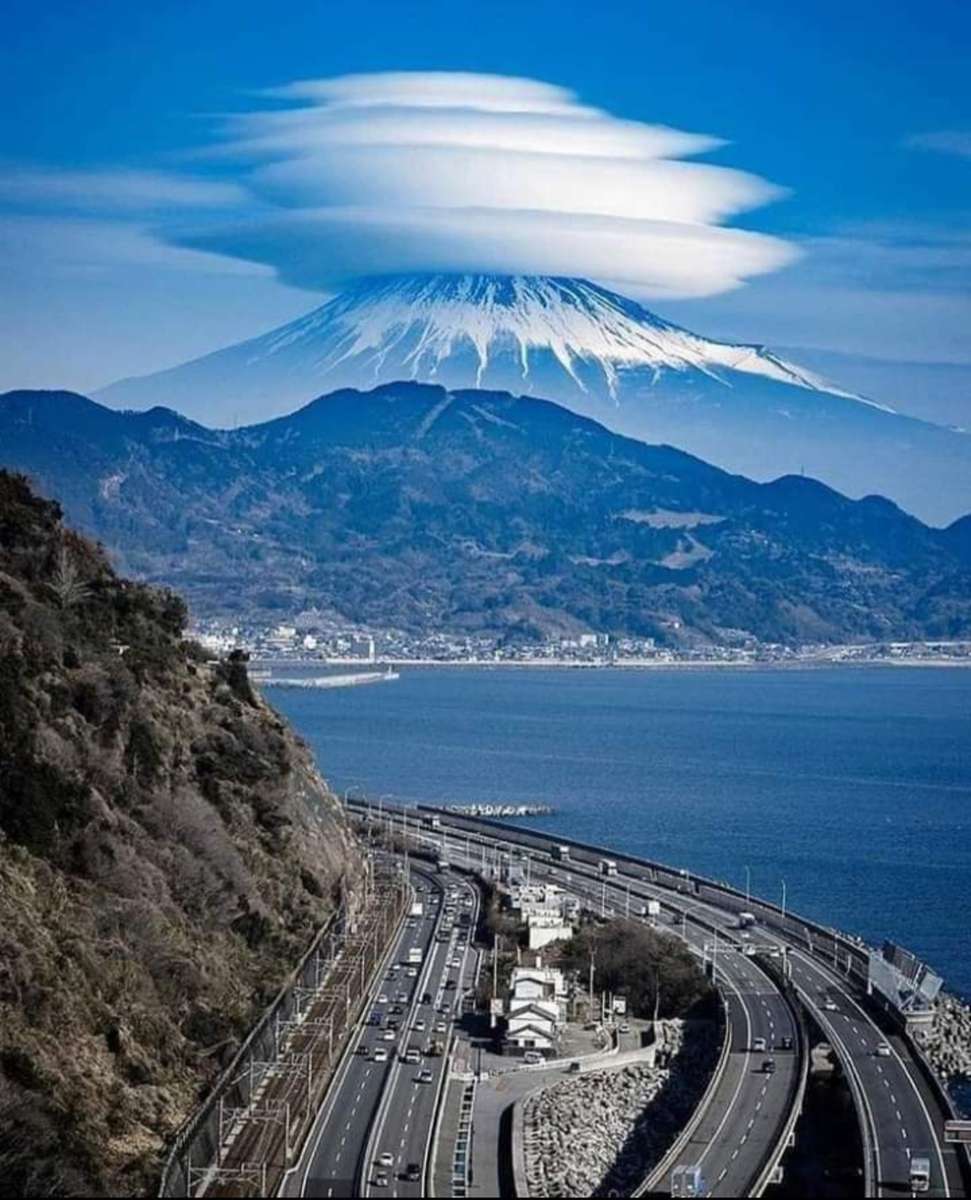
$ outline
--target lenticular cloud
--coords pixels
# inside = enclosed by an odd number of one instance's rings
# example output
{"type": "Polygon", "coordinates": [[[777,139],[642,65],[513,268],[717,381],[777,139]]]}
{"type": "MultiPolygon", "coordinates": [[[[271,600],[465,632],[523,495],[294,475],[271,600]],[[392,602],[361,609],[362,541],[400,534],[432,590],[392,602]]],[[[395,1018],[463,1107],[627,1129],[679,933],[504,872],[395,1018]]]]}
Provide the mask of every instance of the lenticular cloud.
{"type": "Polygon", "coordinates": [[[746,172],[683,159],[723,145],[717,138],[621,119],[579,103],[571,92],[537,81],[471,74],[415,72],[362,75],[292,84],[269,92],[266,98],[289,106],[229,117],[214,154],[239,161],[259,215],[181,235],[180,243],[272,266],[287,283],[324,291],[353,276],[419,271],[490,272],[586,276],[650,297],[705,296],[738,287],[746,278],[778,269],[794,257],[790,246],[777,239],[726,225],[727,220],[782,195],[778,188],[746,172]]]}

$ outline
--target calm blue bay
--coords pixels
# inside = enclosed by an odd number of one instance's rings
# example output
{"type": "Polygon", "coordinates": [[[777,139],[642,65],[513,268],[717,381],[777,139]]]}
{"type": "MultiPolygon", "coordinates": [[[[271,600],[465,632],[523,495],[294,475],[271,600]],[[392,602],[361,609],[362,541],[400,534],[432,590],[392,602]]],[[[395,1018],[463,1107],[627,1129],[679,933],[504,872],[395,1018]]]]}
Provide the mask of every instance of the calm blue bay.
{"type": "Polygon", "coordinates": [[[887,936],[903,943],[944,974],[952,989],[971,996],[971,670],[925,668],[892,669],[581,671],[546,669],[403,668],[399,682],[315,692],[272,689],[268,694],[312,746],[322,771],[336,790],[356,786],[406,803],[537,802],[553,804],[557,815],[531,821],[532,825],[683,866],[743,886],[748,865],[753,891],[778,902],[784,879],[790,908],[878,943],[887,936]]]}

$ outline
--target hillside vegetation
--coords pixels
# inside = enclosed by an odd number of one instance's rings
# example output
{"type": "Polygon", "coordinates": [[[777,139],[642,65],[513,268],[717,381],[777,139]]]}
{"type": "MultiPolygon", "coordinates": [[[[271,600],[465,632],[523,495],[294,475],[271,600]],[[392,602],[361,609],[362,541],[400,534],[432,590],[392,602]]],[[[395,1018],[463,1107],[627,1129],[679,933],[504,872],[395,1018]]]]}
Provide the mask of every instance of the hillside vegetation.
{"type": "Polygon", "coordinates": [[[971,544],[960,521],[950,530],[931,529],[879,496],[854,501],[807,477],[789,476],[764,484],[724,472],[672,447],[632,441],[551,402],[499,393],[395,382],[368,393],[339,391],[278,420],[230,431],[206,429],[169,410],[117,413],[71,393],[12,393],[0,398],[0,463],[28,472],[63,503],[73,523],[101,539],[129,572],[180,589],[197,615],[271,624],[308,610],[320,621],[431,633],[445,630],[530,642],[585,631],[640,635],[673,645],[911,640],[971,637],[971,544]]]}
{"type": "Polygon", "coordinates": [[[286,976],[359,870],[356,844],[303,746],[250,687],[242,660],[213,663],[183,637],[185,606],[175,594],[117,578],[101,551],[62,525],[59,506],[33,494],[23,478],[0,471],[0,1176],[5,1194],[143,1194],[155,1184],[165,1141],[182,1122],[249,1025],[286,976]]]}

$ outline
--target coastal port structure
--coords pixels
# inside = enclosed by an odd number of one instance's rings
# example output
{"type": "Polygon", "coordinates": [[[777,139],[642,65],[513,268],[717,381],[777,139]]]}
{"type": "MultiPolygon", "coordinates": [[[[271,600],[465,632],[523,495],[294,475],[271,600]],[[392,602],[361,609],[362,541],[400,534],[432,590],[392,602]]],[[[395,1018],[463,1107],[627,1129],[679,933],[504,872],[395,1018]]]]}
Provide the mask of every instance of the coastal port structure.
{"type": "MultiPolygon", "coordinates": [[[[792,1002],[815,1022],[839,1059],[854,1099],[862,1144],[865,1194],[875,1196],[911,1194],[915,1163],[928,1163],[926,1195],[959,1197],[968,1194],[968,1149],[945,1140],[945,1124],[954,1117],[942,1088],[908,1031],[889,1031],[885,1017],[869,997],[871,949],[857,939],[804,918],[721,883],[662,864],[496,820],[454,814],[440,807],[395,808],[396,825],[433,846],[441,861],[472,871],[516,862],[534,878],[564,878],[564,864],[555,851],[569,845],[569,887],[622,913],[632,897],[659,900],[670,927],[710,958],[717,955],[716,974],[723,996],[737,988],[733,1014],[730,1001],[731,1049],[722,1079],[706,1100],[707,1107],[671,1169],[705,1155],[705,1176],[712,1195],[758,1195],[778,1173],[796,1125],[802,1098],[797,1081],[772,1078],[785,1086],[752,1089],[753,1069],[731,1071],[731,1060],[759,1036],[755,1022],[765,1020],[767,1034],[787,1028],[798,1038],[799,1011],[793,1024],[792,1002]],[[745,954],[740,937],[739,913],[755,917],[746,931],[764,953],[764,966],[745,954]],[[752,1152],[761,1122],[774,1125],[761,1157],[752,1152]],[[617,864],[617,875],[603,878],[598,866],[606,854],[617,864]],[[747,1163],[748,1179],[730,1173],[741,1158],[747,1163]],[[729,1145],[729,1168],[723,1167],[719,1147],[729,1145]],[[438,819],[432,831],[430,814],[438,819]]],[[[350,801],[349,808],[366,821],[371,814],[365,801],[350,801]]],[[[654,1181],[666,1192],[670,1178],[654,1181]]]]}

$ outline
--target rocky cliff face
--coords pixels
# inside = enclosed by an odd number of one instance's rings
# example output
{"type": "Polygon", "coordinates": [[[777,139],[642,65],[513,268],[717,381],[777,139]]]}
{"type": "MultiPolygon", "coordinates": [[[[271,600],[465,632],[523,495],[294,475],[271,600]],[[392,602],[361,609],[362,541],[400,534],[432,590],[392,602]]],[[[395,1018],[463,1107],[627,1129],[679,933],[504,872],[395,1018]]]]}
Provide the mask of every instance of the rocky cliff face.
{"type": "Polygon", "coordinates": [[[5,1192],[82,1194],[146,1192],[154,1182],[167,1139],[193,1107],[258,1012],[275,991],[360,870],[356,845],[307,751],[249,685],[243,662],[213,662],[182,637],[186,609],[176,595],[117,578],[100,550],[63,527],[58,506],[33,495],[23,479],[0,471],[0,1164],[5,1192]]]}

